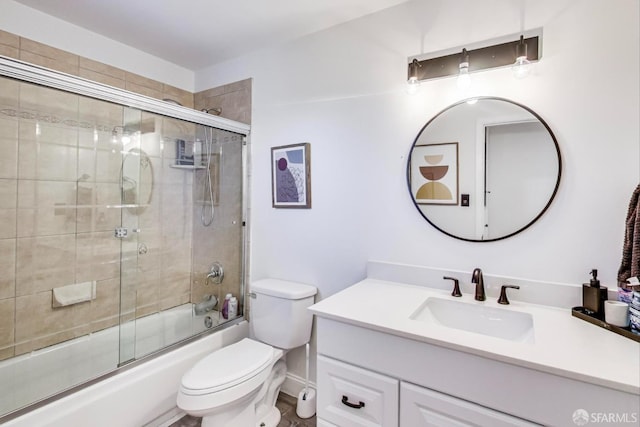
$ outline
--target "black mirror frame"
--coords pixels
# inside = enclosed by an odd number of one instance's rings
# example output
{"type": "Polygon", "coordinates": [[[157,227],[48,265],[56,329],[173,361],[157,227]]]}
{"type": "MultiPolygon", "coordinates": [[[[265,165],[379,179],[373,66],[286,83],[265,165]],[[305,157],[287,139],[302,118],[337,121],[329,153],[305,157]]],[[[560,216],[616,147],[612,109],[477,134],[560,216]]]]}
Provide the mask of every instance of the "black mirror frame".
{"type": "Polygon", "coordinates": [[[464,99],[448,106],[442,110],[429,120],[419,131],[410,148],[407,163],[406,172],[407,188],[412,201],[414,205],[423,218],[436,229],[444,234],[459,240],[470,242],[477,242],[482,243],[499,241],[513,236],[523,231],[528,228],[538,220],[548,209],[555,197],[558,191],[562,174],[562,158],[558,142],[554,134],[544,119],[531,109],[523,104],[501,97],[485,96],[464,99]],[[552,139],[555,146],[558,162],[558,173],[555,187],[548,201],[545,206],[531,221],[521,228],[509,234],[493,239],[482,240],[474,239],[470,239],[458,236],[439,227],[430,220],[420,207],[413,196],[411,189],[411,162],[414,149],[418,140],[427,127],[436,119],[449,110],[457,106],[473,100],[475,101],[486,100],[493,100],[506,102],[522,108],[534,116],[545,127],[552,139]]]}

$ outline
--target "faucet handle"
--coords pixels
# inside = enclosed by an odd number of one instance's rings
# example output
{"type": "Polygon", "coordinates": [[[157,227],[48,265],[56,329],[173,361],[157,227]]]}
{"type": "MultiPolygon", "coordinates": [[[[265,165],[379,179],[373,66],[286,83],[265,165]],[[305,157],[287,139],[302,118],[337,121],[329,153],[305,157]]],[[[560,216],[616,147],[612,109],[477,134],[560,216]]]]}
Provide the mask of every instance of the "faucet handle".
{"type": "Polygon", "coordinates": [[[497,302],[500,304],[506,305],[510,304],[510,303],[507,297],[506,290],[508,288],[516,289],[520,289],[520,287],[516,285],[502,285],[500,295],[497,302]]]}
{"type": "Polygon", "coordinates": [[[452,296],[456,297],[460,297],[463,295],[462,294],[459,287],[459,280],[455,278],[446,276],[444,276],[443,279],[448,280],[452,280],[454,283],[454,288],[451,294],[452,296]]]}

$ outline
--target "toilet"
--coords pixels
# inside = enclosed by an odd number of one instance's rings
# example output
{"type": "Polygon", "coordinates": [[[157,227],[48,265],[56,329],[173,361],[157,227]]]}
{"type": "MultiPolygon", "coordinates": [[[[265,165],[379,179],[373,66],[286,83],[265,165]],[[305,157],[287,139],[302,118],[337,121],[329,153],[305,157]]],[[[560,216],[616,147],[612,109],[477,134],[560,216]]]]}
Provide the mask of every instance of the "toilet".
{"type": "Polygon", "coordinates": [[[194,365],[182,378],[177,398],[177,406],[190,415],[202,418],[202,427],[276,427],[282,416],[275,405],[280,388],[286,377],[286,365],[284,359],[286,351],[306,344],[310,338],[312,326],[312,314],[306,309],[313,304],[317,289],[309,285],[275,279],[264,279],[251,283],[251,322],[252,338],[247,338],[209,354],[194,365]]]}

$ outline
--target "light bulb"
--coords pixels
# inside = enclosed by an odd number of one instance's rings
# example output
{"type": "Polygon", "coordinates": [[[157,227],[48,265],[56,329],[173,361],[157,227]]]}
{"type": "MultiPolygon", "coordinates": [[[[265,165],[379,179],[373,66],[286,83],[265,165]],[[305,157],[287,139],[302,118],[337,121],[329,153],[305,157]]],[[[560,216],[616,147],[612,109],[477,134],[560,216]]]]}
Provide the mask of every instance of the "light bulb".
{"type": "Polygon", "coordinates": [[[457,85],[459,89],[464,90],[468,89],[471,85],[471,79],[469,73],[469,56],[466,50],[467,49],[463,49],[461,58],[459,66],[459,73],[457,79],[457,85]]]}
{"type": "Polygon", "coordinates": [[[527,45],[524,41],[523,35],[521,35],[520,40],[516,47],[516,60],[512,67],[512,71],[515,78],[521,79],[527,77],[530,73],[531,69],[530,62],[527,58],[527,45]]]}
{"type": "Polygon", "coordinates": [[[512,66],[512,70],[515,77],[519,79],[525,78],[530,74],[531,70],[531,64],[529,60],[524,56],[522,57],[518,57],[515,62],[512,66]]]}
{"type": "Polygon", "coordinates": [[[415,94],[418,90],[420,83],[417,79],[416,77],[411,77],[407,82],[406,90],[407,94],[411,95],[415,94]]]}
{"type": "Polygon", "coordinates": [[[415,57],[409,65],[409,77],[407,81],[407,85],[406,90],[407,94],[412,95],[416,93],[420,84],[418,77],[418,70],[421,66],[418,60],[415,57]]]}

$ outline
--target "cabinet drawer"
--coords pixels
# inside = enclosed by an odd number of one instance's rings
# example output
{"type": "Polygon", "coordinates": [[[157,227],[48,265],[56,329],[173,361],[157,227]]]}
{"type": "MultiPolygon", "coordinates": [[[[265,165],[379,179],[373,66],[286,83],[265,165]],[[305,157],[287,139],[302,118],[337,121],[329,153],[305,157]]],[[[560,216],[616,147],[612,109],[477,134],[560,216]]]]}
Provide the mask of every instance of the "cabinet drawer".
{"type": "Polygon", "coordinates": [[[317,369],[317,407],[318,417],[339,427],[373,427],[377,426],[392,427],[398,427],[398,393],[399,381],[379,374],[319,355],[317,369]]]}
{"type": "Polygon", "coordinates": [[[402,382],[400,389],[400,425],[410,427],[449,427],[476,426],[499,427],[522,426],[533,426],[537,425],[515,417],[460,399],[425,388],[402,382]]]}

